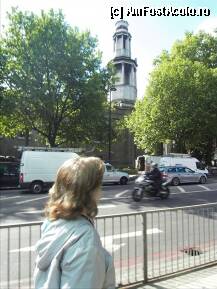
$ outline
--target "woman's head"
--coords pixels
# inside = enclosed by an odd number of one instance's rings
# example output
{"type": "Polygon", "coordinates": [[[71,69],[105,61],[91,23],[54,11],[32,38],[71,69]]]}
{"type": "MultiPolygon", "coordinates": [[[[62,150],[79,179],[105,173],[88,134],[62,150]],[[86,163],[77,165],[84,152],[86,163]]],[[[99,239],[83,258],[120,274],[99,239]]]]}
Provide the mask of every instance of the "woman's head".
{"type": "Polygon", "coordinates": [[[91,217],[95,217],[97,213],[97,202],[100,195],[100,188],[103,176],[104,170],[104,165],[103,161],[98,158],[94,157],[79,157],[81,158],[67,160],[59,169],[57,173],[56,180],[52,188],[50,189],[49,194],[50,198],[47,205],[46,210],[46,216],[51,220],[55,220],[59,218],[70,219],[74,218],[84,213],[91,217]]]}

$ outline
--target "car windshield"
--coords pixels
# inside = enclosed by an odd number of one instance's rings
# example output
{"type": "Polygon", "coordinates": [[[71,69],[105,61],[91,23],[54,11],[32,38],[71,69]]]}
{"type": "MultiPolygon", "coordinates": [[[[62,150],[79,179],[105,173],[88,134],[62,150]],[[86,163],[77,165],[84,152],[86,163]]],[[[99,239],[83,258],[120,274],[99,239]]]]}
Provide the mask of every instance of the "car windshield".
{"type": "Polygon", "coordinates": [[[111,165],[106,165],[107,172],[108,171],[114,171],[114,167],[111,165]]]}
{"type": "Polygon", "coordinates": [[[185,172],[190,173],[194,173],[194,171],[188,168],[185,168],[185,172]]]}

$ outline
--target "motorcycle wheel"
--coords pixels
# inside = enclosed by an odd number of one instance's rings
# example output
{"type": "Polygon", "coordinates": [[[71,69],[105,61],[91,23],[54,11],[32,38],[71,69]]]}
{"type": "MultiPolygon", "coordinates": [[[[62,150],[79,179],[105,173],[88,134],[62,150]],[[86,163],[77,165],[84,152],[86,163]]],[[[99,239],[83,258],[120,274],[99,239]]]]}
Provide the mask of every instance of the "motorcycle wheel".
{"type": "Polygon", "coordinates": [[[137,202],[141,201],[141,200],[143,197],[143,190],[141,188],[137,188],[135,189],[134,189],[132,193],[132,197],[135,202],[137,202]]]}
{"type": "Polygon", "coordinates": [[[170,193],[170,191],[168,187],[162,187],[160,193],[160,198],[163,199],[167,199],[169,197],[170,193]]]}

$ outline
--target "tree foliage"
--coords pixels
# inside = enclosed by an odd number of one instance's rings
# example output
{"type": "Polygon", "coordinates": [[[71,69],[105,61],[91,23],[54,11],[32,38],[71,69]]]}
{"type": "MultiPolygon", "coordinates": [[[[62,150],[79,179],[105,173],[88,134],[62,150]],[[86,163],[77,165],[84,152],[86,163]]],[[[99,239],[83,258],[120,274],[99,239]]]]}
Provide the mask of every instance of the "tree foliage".
{"type": "Polygon", "coordinates": [[[155,66],[151,74],[145,97],[141,100],[137,102],[134,110],[130,117],[126,119],[126,125],[134,134],[137,145],[141,148],[146,149],[153,153],[158,143],[168,143],[175,142],[176,146],[177,152],[196,151],[201,152],[206,159],[210,161],[212,148],[212,140],[217,137],[217,38],[205,33],[200,32],[199,34],[186,33],[185,38],[181,41],[175,42],[170,53],[165,51],[155,60],[155,66]]]}
{"type": "Polygon", "coordinates": [[[76,28],[70,27],[65,21],[61,11],[57,12],[50,10],[48,14],[42,11],[40,17],[34,14],[13,9],[9,16],[9,25],[6,35],[2,41],[1,46],[2,54],[5,60],[4,71],[4,81],[6,89],[3,98],[2,106],[4,109],[0,126],[1,134],[6,135],[8,130],[12,134],[27,129],[34,129],[51,146],[56,146],[60,144],[69,145],[79,144],[79,145],[91,143],[96,140],[101,141],[104,137],[106,118],[105,114],[107,89],[110,82],[112,72],[110,67],[106,68],[101,68],[101,54],[97,49],[97,39],[91,36],[89,32],[81,32],[76,28]],[[5,107],[12,108],[6,113],[5,107]],[[11,126],[4,130],[11,121],[11,126]]]}

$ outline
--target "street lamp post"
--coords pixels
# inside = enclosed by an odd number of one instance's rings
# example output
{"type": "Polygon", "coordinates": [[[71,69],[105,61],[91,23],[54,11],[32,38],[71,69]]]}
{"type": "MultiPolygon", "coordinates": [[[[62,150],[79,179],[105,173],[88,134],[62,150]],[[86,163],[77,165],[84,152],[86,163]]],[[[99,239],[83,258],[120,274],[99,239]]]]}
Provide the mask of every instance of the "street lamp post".
{"type": "Polygon", "coordinates": [[[109,127],[108,142],[108,161],[110,164],[111,160],[111,132],[112,130],[111,131],[112,126],[111,123],[112,125],[111,112],[111,93],[112,91],[116,91],[117,89],[114,87],[110,87],[109,92],[109,127]]]}

